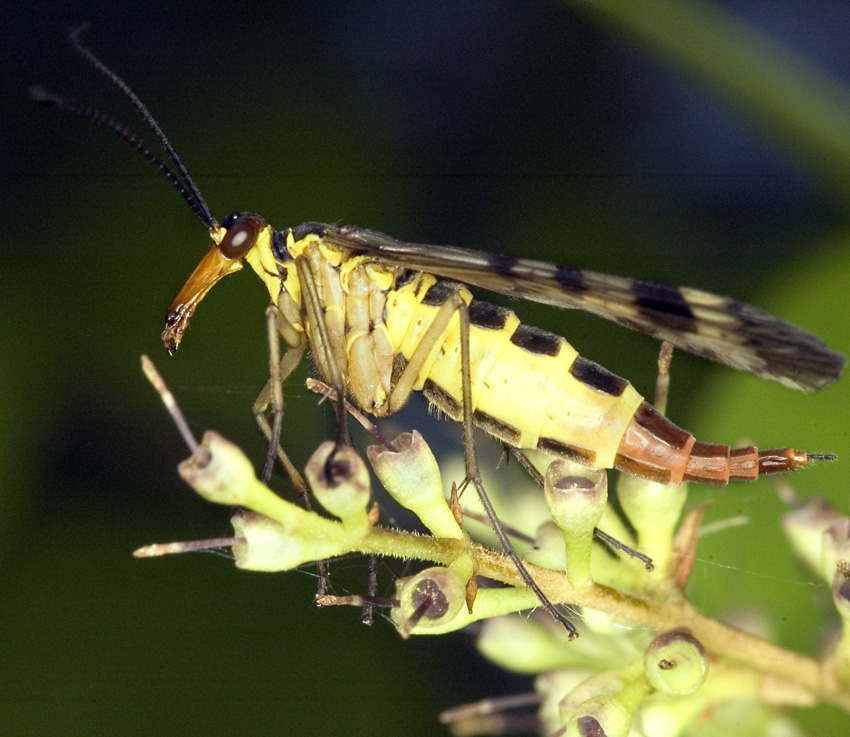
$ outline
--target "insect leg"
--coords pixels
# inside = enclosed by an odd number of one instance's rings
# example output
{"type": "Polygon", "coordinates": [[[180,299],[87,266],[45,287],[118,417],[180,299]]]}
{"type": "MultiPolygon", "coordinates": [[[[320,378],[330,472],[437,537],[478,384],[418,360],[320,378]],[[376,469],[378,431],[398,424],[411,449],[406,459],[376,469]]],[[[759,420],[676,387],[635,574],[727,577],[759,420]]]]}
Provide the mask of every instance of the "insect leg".
{"type": "Polygon", "coordinates": [[[458,294],[454,294],[443,303],[435,316],[393,387],[387,399],[387,408],[380,414],[389,416],[400,410],[407,402],[425,363],[438,341],[444,338],[445,333],[456,313],[467,306],[458,294]]]}
{"type": "Polygon", "coordinates": [[[541,590],[521,561],[498,518],[484,487],[477,462],[473,431],[473,417],[470,356],[470,321],[467,304],[458,293],[453,293],[442,305],[407,364],[392,391],[388,401],[391,413],[400,408],[406,401],[426,360],[447,329],[457,311],[460,324],[463,429],[466,482],[474,486],[490,523],[504,552],[511,559],[528,588],[536,594],[544,609],[567,629],[571,639],[578,634],[574,626],[558,611],[541,590]]]}
{"type": "Polygon", "coordinates": [[[318,286],[308,260],[302,256],[295,260],[302,291],[302,306],[305,311],[305,325],[309,326],[309,334],[313,357],[321,374],[334,391],[336,397],[335,404],[338,428],[336,446],[351,445],[347,424],[347,417],[343,401],[346,388],[346,380],[343,368],[338,364],[331,345],[318,286]]]}
{"type": "Polygon", "coordinates": [[[470,345],[470,323],[468,307],[458,296],[460,324],[463,403],[463,425],[465,468],[466,478],[475,488],[492,527],[506,555],[510,557],[527,586],[535,593],[547,613],[564,626],[570,639],[577,637],[578,633],[575,627],[553,604],[538,586],[520,559],[509,539],[496,513],[484,488],[478,465],[475,451],[471,382],[470,345]]]}
{"type": "MultiPolygon", "coordinates": [[[[284,408],[283,391],[283,383],[293,372],[301,362],[304,352],[304,345],[293,346],[288,336],[297,336],[298,334],[277,307],[273,305],[266,309],[270,365],[270,377],[255,399],[252,409],[259,427],[269,441],[269,448],[261,479],[263,483],[268,484],[276,456],[287,473],[303,505],[308,511],[312,511],[308,485],[280,444],[280,440],[284,408]],[[282,335],[289,345],[287,352],[280,358],[279,339],[282,335]],[[271,426],[266,416],[266,411],[271,408],[273,419],[271,426]]],[[[324,561],[317,561],[318,595],[325,595],[327,588],[327,571],[324,561]]]]}
{"type": "Polygon", "coordinates": [[[285,318],[277,307],[271,305],[266,312],[270,368],[268,380],[259,393],[253,404],[252,410],[259,425],[269,440],[269,447],[261,478],[262,482],[267,484],[271,476],[275,458],[277,455],[300,494],[304,482],[280,445],[280,439],[284,409],[283,384],[303,359],[304,347],[289,348],[281,360],[279,346],[279,338],[286,335],[289,326],[285,318]],[[271,427],[265,415],[270,407],[273,419],[271,427]]]}
{"type": "Polygon", "coordinates": [[[654,405],[662,414],[666,414],[666,407],[669,393],[670,381],[670,367],[672,360],[674,348],[673,344],[665,340],[661,344],[658,361],[658,372],[656,382],[654,405]]]}

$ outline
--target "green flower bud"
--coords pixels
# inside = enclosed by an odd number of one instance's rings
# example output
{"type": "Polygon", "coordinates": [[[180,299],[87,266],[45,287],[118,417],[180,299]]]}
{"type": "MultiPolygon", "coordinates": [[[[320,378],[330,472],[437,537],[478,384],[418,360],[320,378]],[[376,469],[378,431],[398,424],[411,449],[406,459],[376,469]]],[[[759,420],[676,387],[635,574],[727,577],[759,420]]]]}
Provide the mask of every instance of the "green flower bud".
{"type": "Polygon", "coordinates": [[[566,722],[566,734],[572,737],[628,737],[635,713],[651,690],[639,660],[619,669],[600,673],[585,680],[563,698],[560,705],[562,722],[566,722]]]}
{"type": "Polygon", "coordinates": [[[417,431],[400,434],[393,442],[398,451],[391,451],[382,446],[370,446],[367,450],[367,456],[378,478],[393,498],[406,508],[413,511],[431,533],[437,537],[464,539],[464,534],[454,517],[445,499],[440,469],[434,456],[421,434],[417,431]]]}
{"type": "Polygon", "coordinates": [[[559,571],[565,570],[566,563],[564,545],[564,534],[553,521],[549,520],[540,525],[535,536],[534,547],[524,551],[523,557],[527,562],[554,570],[559,571]]]}
{"type": "MultiPolygon", "coordinates": [[[[548,621],[532,617],[527,619],[515,616],[502,616],[486,620],[476,642],[477,647],[483,655],[503,668],[522,673],[542,673],[560,668],[579,662],[571,649],[572,642],[568,640],[565,630],[561,626],[553,627],[548,621]]],[[[582,643],[583,637],[577,641],[582,643]]]]}
{"type": "Polygon", "coordinates": [[[659,571],[668,571],[678,522],[687,497],[687,483],[676,486],[666,485],[638,477],[621,474],[617,482],[617,496],[623,511],[637,533],[638,542],[642,552],[646,553],[653,561],[659,571]]]}
{"type": "Polygon", "coordinates": [[[340,519],[347,530],[369,530],[368,509],[370,498],[370,485],[368,469],[354,449],[348,446],[337,447],[334,442],[328,441],[321,444],[311,457],[305,469],[305,475],[317,500],[331,514],[340,519]]]}
{"type": "Polygon", "coordinates": [[[591,663],[584,667],[576,667],[562,668],[545,672],[536,677],[534,684],[535,690],[542,699],[538,713],[541,723],[540,734],[550,735],[563,730],[565,722],[560,704],[564,694],[568,693],[592,676],[595,671],[591,663]]]}
{"type": "Polygon", "coordinates": [[[209,452],[209,457],[203,465],[193,456],[177,465],[179,474],[199,495],[211,502],[233,506],[249,506],[249,501],[256,486],[262,486],[256,477],[252,464],[240,449],[233,443],[214,431],[207,431],[203,436],[202,447],[209,452]]]}
{"type": "Polygon", "coordinates": [[[628,737],[635,712],[646,693],[646,689],[635,688],[630,684],[620,693],[595,696],[582,703],[567,724],[565,734],[569,737],[628,737]]]}
{"type": "Polygon", "coordinates": [[[668,696],[685,696],[696,692],[704,682],[708,673],[709,659],[701,643],[684,630],[674,630],[658,636],[651,642],[646,651],[644,659],[644,667],[646,675],[653,688],[668,696]]]}
{"type": "Polygon", "coordinates": [[[592,582],[590,565],[593,531],[605,511],[607,500],[607,475],[604,470],[594,470],[563,460],[556,460],[548,467],[544,481],[545,500],[553,520],[564,534],[567,579],[573,587],[580,588],[592,582]]]}
{"type": "Polygon", "coordinates": [[[352,548],[350,537],[345,534],[343,525],[323,518],[318,515],[290,505],[292,514],[288,520],[280,522],[253,512],[240,512],[231,519],[237,538],[244,538],[245,542],[232,545],[237,567],[249,570],[272,572],[293,569],[306,563],[326,559],[348,553],[352,548]]]}

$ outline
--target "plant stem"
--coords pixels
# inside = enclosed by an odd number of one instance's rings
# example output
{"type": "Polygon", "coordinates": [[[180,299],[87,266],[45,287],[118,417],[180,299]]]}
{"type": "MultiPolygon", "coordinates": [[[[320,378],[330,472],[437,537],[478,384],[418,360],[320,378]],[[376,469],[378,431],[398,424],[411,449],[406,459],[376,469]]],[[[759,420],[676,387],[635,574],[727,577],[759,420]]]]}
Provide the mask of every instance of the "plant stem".
{"type": "MultiPolygon", "coordinates": [[[[644,599],[596,584],[576,589],[570,587],[564,574],[556,571],[527,564],[529,571],[551,601],[595,609],[635,623],[663,631],[685,627],[711,654],[725,657],[750,667],[764,674],[776,676],[799,686],[818,698],[850,711],[850,694],[841,691],[829,677],[820,661],[782,648],[701,614],[695,610],[687,600],[669,602],[644,599]]],[[[495,551],[476,545],[475,552],[478,574],[516,586],[522,586],[522,581],[509,561],[495,551]]]]}

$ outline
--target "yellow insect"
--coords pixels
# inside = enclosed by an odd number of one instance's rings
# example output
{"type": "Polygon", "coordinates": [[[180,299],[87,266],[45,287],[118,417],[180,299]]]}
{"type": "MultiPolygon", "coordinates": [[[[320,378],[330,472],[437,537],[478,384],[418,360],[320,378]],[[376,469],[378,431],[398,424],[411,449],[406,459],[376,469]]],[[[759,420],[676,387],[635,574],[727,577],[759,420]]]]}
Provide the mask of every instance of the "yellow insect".
{"type": "Polygon", "coordinates": [[[561,307],[582,309],[659,338],[685,350],[802,391],[817,391],[839,378],[846,360],[814,335],[754,306],[698,290],[610,275],[532,260],[490,255],[456,248],[406,243],[366,229],[311,223],[276,231],[259,214],[235,213],[218,225],[176,153],[135,93],[79,42],[78,31],[71,35],[74,47],[127,94],[155,131],[176,168],[172,171],[129,132],[100,113],[41,90],[33,92],[41,102],[82,114],[123,137],[162,170],[209,230],[213,245],[170,307],[162,340],[169,350],[176,349],[198,304],[217,281],[248,263],[262,279],[279,311],[278,330],[289,346],[298,352],[309,346],[321,376],[341,394],[346,388],[363,409],[377,416],[391,415],[404,405],[412,391],[422,391],[432,405],[457,421],[467,416],[489,434],[517,449],[534,449],[600,468],[616,468],[671,485],[691,480],[719,484],[802,467],[814,456],[788,448],[764,451],[698,442],[648,404],[629,383],[581,356],[562,337],[522,324],[511,310],[474,300],[464,284],[561,307]]]}
{"type": "MultiPolygon", "coordinates": [[[[718,484],[796,469],[819,457],[789,448],[764,451],[701,443],[648,404],[628,382],[580,356],[562,337],[522,324],[511,310],[474,300],[464,284],[556,306],[585,310],[672,343],[680,348],[804,392],[823,389],[838,379],[846,361],[817,337],[751,305],[698,290],[604,274],[532,260],[490,255],[456,248],[406,243],[366,229],[311,223],[276,231],[259,214],[235,213],[218,224],[176,152],[140,99],[79,40],[80,27],[69,35],[74,48],[126,94],[159,139],[174,168],[163,162],[139,139],[104,114],[41,89],[31,91],[40,103],[79,114],[117,134],[156,166],[176,188],[209,231],[213,244],[168,311],[162,342],[171,352],[178,347],[196,307],[216,282],[248,263],[266,284],[273,305],[270,338],[272,389],[254,405],[262,425],[267,404],[275,414],[264,478],[269,478],[275,453],[289,463],[278,447],[283,408],[280,385],[309,347],[317,367],[336,399],[340,444],[348,439],[342,398],[348,391],[365,411],[382,417],[400,410],[413,391],[421,391],[435,408],[463,424],[466,480],[475,487],[499,541],[545,609],[575,636],[576,630],[548,600],[517,556],[487,497],[475,459],[473,423],[515,450],[535,449],[597,468],[615,468],[670,485],[692,480],[718,484]],[[277,359],[277,333],[291,349],[282,362],[277,359]]],[[[296,484],[300,477],[290,463],[286,468],[296,484]]]]}
{"type": "Polygon", "coordinates": [[[820,389],[837,379],[845,360],[813,336],[755,307],[700,291],[452,248],[411,244],[358,228],[309,223],[277,232],[257,214],[236,213],[212,231],[213,246],[170,307],[162,340],[169,350],[175,350],[198,303],[218,280],[248,263],[263,280],[282,317],[281,334],[292,349],[310,346],[321,374],[332,385],[340,374],[360,407],[377,416],[391,415],[404,405],[412,391],[422,391],[434,406],[455,420],[463,420],[463,380],[459,309],[468,309],[471,404],[475,424],[515,449],[535,449],[600,468],[617,468],[664,483],[677,484],[687,480],[714,483],[791,470],[807,463],[807,454],[789,449],[765,451],[700,443],[660,414],[627,382],[582,357],[561,337],[522,324],[511,310],[475,300],[464,286],[434,277],[447,276],[514,296],[588,309],[663,338],[681,347],[804,391],[820,389]]]}

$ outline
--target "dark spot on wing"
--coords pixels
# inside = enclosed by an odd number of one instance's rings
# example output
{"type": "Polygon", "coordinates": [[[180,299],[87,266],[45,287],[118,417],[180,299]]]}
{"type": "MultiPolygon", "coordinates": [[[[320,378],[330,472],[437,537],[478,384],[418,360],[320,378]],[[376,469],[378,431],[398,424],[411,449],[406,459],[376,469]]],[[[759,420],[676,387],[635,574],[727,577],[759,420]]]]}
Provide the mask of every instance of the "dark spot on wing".
{"type": "Polygon", "coordinates": [[[637,307],[645,314],[658,320],[658,314],[666,317],[675,318],[669,322],[683,330],[693,330],[695,319],[691,307],[677,286],[642,280],[635,280],[631,286],[631,291],[635,298],[637,307]],[[682,325],[682,320],[686,320],[688,324],[682,325]]]}
{"type": "Polygon", "coordinates": [[[514,273],[514,268],[518,261],[516,257],[492,254],[486,254],[489,268],[495,273],[504,276],[512,276],[514,273]]]}
{"type": "Polygon", "coordinates": [[[557,283],[571,291],[582,291],[586,289],[586,285],[583,275],[582,270],[578,268],[559,264],[556,268],[555,279],[557,283]]]}

